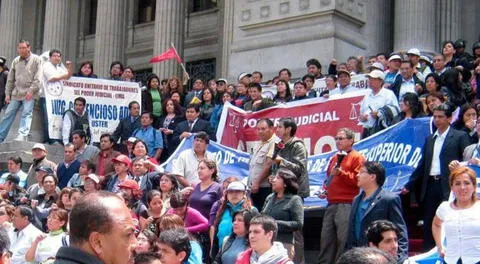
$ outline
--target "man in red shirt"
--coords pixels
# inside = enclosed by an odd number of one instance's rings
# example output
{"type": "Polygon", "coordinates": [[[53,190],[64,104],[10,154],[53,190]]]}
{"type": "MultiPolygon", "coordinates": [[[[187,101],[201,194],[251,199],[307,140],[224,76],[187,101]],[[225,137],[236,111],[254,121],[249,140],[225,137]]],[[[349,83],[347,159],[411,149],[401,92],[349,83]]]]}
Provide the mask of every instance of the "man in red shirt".
{"type": "Polygon", "coordinates": [[[346,128],[342,128],[338,130],[335,140],[338,151],[329,162],[327,172],[327,177],[325,184],[326,197],[328,204],[323,220],[319,260],[319,263],[335,263],[339,256],[343,253],[345,244],[347,237],[349,217],[351,209],[351,205],[354,198],[359,192],[357,184],[357,175],[365,159],[362,154],[352,149],[355,133],[351,130],[346,128]]]}
{"type": "Polygon", "coordinates": [[[118,152],[113,150],[114,141],[111,134],[105,133],[100,136],[100,151],[97,156],[93,157],[93,162],[96,166],[95,174],[102,179],[108,178],[116,172],[113,165],[112,159],[116,157],[121,154],[118,152]]]}

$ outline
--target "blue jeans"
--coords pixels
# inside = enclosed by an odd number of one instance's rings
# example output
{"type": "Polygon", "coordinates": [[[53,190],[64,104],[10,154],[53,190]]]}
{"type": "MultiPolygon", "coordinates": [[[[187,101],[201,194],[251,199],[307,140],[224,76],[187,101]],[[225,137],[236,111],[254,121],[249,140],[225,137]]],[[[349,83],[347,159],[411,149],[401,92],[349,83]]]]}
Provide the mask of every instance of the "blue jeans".
{"type": "Polygon", "coordinates": [[[0,142],[3,142],[7,136],[11,126],[14,121],[16,115],[21,106],[23,106],[23,111],[22,109],[20,124],[18,130],[18,135],[24,136],[24,137],[28,136],[31,127],[32,117],[35,99],[34,101],[33,97],[30,101],[22,100],[18,100],[12,99],[10,103],[7,107],[3,116],[0,121],[0,142]]]}

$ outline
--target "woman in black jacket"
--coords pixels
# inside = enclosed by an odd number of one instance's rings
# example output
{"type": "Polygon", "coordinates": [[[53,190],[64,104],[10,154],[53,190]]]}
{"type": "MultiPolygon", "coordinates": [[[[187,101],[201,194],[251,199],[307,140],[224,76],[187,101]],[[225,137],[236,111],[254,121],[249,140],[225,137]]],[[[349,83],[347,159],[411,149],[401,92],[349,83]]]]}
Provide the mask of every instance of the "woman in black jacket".
{"type": "Polygon", "coordinates": [[[170,142],[177,124],[185,120],[185,118],[182,112],[181,107],[178,103],[173,100],[169,98],[169,99],[165,100],[163,104],[163,114],[158,121],[154,126],[154,127],[159,129],[162,133],[163,137],[164,149],[160,158],[161,163],[167,160],[170,155],[176,148],[169,148],[169,140],[170,142]]]}
{"type": "Polygon", "coordinates": [[[273,193],[267,197],[262,212],[274,218],[278,226],[278,232],[276,240],[282,243],[287,250],[291,259],[299,252],[294,253],[293,244],[293,232],[302,230],[304,215],[302,199],[297,193],[299,188],[296,175],[291,171],[281,167],[271,182],[273,193]]]}

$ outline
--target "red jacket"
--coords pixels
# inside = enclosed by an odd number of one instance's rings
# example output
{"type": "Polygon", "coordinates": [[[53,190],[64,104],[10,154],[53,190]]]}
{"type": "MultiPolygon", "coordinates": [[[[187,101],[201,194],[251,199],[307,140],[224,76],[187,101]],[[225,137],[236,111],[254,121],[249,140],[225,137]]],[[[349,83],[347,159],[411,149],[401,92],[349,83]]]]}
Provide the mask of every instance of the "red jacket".
{"type": "Polygon", "coordinates": [[[327,199],[329,204],[346,203],[352,203],[354,197],[359,194],[359,189],[357,185],[357,175],[361,167],[365,161],[365,159],[362,154],[355,150],[351,150],[345,157],[342,161],[340,165],[340,173],[335,176],[332,176],[331,173],[332,169],[337,165],[338,153],[332,157],[329,163],[327,171],[327,177],[333,177],[329,185],[327,187],[327,199]]]}

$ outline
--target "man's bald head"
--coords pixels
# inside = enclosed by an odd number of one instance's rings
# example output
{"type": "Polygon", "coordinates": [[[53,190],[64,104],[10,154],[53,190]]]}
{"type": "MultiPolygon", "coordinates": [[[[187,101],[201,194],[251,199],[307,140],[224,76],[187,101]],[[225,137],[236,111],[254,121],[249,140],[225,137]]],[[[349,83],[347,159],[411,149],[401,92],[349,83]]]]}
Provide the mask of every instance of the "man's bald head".
{"type": "Polygon", "coordinates": [[[112,210],[125,205],[122,199],[113,193],[102,191],[86,194],[77,201],[71,212],[70,219],[70,242],[74,245],[80,245],[89,240],[90,234],[94,232],[103,233],[109,233],[113,227],[113,222],[114,216],[110,213],[112,210]]]}

